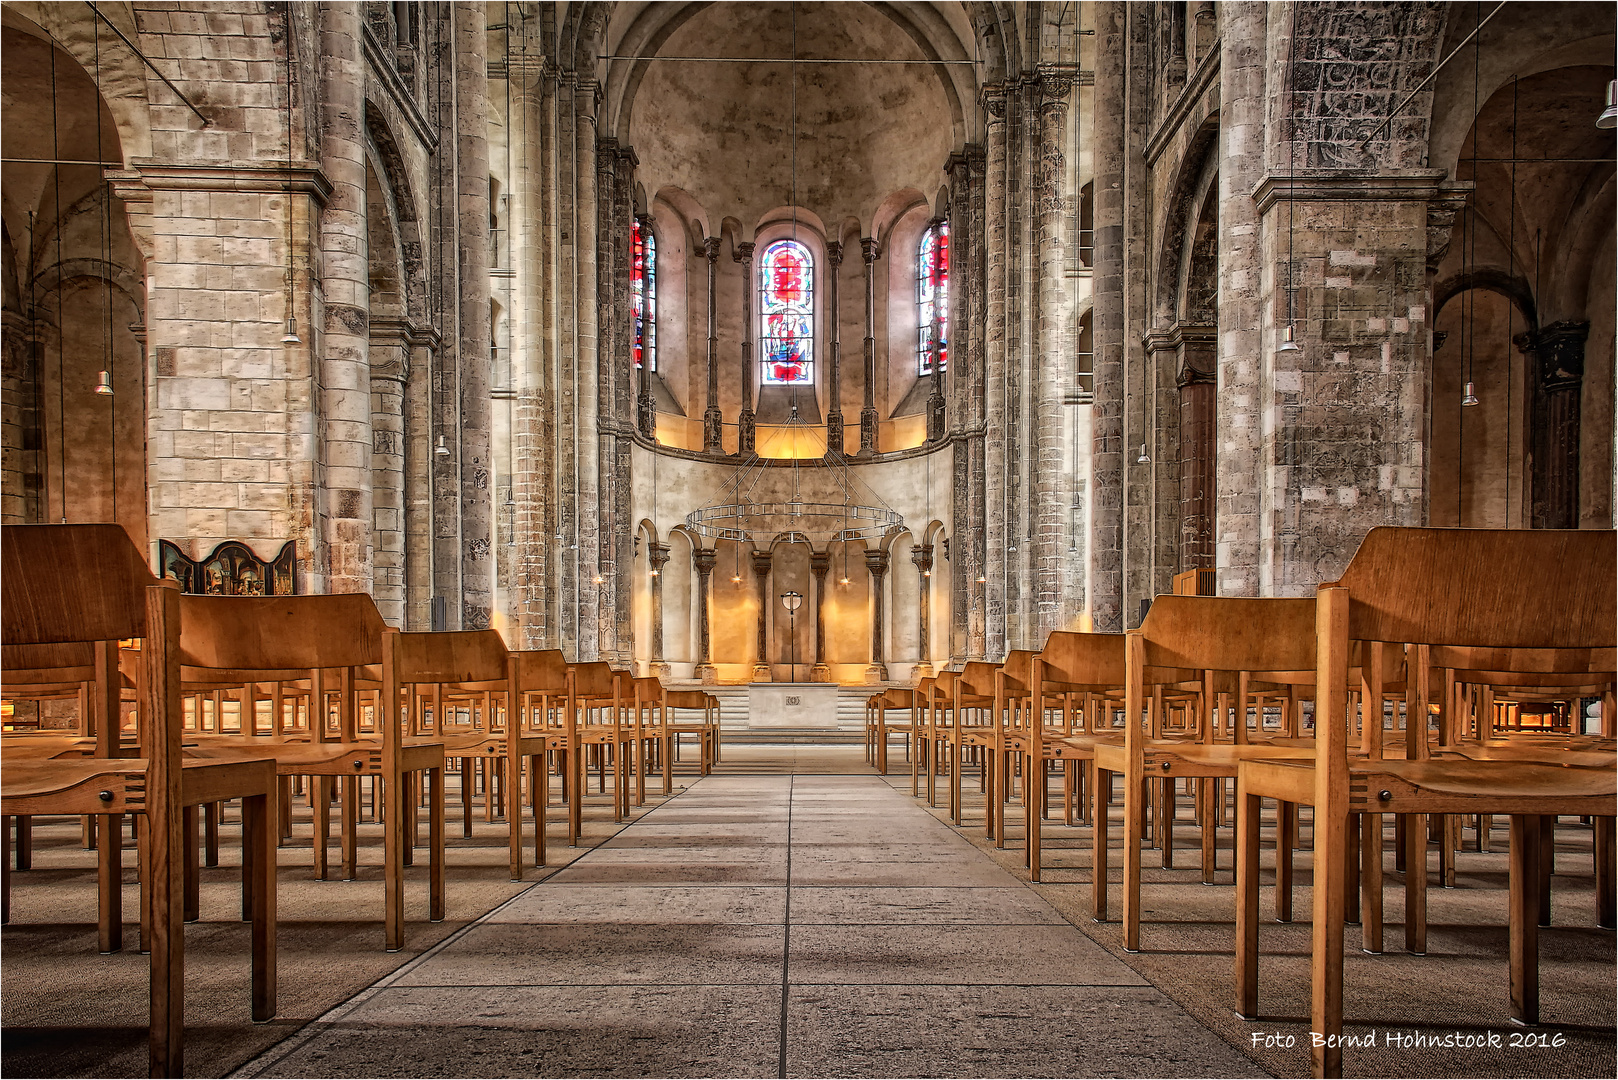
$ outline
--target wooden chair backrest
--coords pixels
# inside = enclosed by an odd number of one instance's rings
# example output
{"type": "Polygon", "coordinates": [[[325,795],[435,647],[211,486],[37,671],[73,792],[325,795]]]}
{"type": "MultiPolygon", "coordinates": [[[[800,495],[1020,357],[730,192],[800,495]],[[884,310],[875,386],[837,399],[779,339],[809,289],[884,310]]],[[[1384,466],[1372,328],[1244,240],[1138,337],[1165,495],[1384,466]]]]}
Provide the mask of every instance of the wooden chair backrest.
{"type": "Polygon", "coordinates": [[[611,698],[615,691],[615,682],[619,674],[605,660],[574,665],[575,679],[575,691],[578,697],[596,699],[611,698]]]}
{"type": "Polygon", "coordinates": [[[1144,661],[1147,667],[1196,671],[1313,672],[1316,664],[1315,602],[1313,598],[1266,598],[1165,595],[1157,597],[1140,628],[1144,641],[1144,661]]]}
{"type": "Polygon", "coordinates": [[[1044,677],[1053,681],[1098,686],[1122,686],[1125,680],[1125,639],[1123,634],[1053,631],[1036,658],[1044,664],[1044,677]]]}
{"type": "Polygon", "coordinates": [[[1010,680],[1024,689],[1031,687],[1033,663],[1037,654],[1031,650],[1011,650],[1007,655],[1005,660],[998,668],[1010,680]]]}
{"type": "Polygon", "coordinates": [[[662,701],[663,689],[660,679],[656,676],[634,677],[631,686],[632,696],[642,703],[653,703],[662,701]]]}
{"type": "Polygon", "coordinates": [[[8,525],[0,530],[0,639],[9,645],[105,641],[146,636],[146,587],[158,583],[141,553],[121,526],[114,524],[78,524],[74,525],[8,525]]]}
{"type": "Polygon", "coordinates": [[[181,596],[182,625],[179,661],[186,666],[251,671],[350,667],[379,664],[382,658],[382,639],[387,628],[369,595],[359,593],[303,596],[241,597],[186,595],[181,596]]]}
{"type": "Polygon", "coordinates": [[[1612,530],[1520,530],[1378,527],[1368,532],[1339,582],[1350,594],[1349,639],[1359,640],[1524,649],[1613,647],[1618,633],[1618,550],[1612,530]]]}
{"type": "Polygon", "coordinates": [[[957,679],[960,695],[967,696],[992,697],[995,692],[995,674],[1000,666],[984,661],[969,661],[964,666],[957,679]]]}
{"type": "Polygon", "coordinates": [[[561,650],[531,650],[517,653],[519,668],[519,688],[522,692],[559,694],[566,693],[568,672],[570,666],[561,650]]]}
{"type": "Polygon", "coordinates": [[[500,634],[493,630],[407,632],[398,634],[396,658],[396,676],[400,683],[473,683],[506,680],[508,651],[500,634]]]}

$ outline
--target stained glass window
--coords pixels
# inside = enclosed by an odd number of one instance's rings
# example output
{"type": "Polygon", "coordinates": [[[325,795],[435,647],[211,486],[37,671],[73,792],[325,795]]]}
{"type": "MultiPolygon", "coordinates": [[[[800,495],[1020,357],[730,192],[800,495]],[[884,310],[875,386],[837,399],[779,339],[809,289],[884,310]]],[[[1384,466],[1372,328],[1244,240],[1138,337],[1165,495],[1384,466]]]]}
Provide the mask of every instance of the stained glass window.
{"type": "Polygon", "coordinates": [[[767,384],[811,384],[813,376],[813,260],[807,248],[794,240],[779,240],[766,247],[761,263],[759,284],[761,329],[760,336],[762,381],[767,384]]]}
{"type": "Polygon", "coordinates": [[[917,310],[918,314],[917,349],[917,371],[922,376],[932,374],[934,318],[938,320],[937,356],[940,370],[947,370],[948,354],[948,300],[949,232],[947,223],[940,222],[927,230],[919,243],[917,260],[917,310]]]}
{"type": "Polygon", "coordinates": [[[632,307],[634,322],[632,353],[635,369],[644,366],[651,371],[656,371],[656,242],[651,230],[638,219],[632,223],[631,238],[631,269],[632,307]]]}

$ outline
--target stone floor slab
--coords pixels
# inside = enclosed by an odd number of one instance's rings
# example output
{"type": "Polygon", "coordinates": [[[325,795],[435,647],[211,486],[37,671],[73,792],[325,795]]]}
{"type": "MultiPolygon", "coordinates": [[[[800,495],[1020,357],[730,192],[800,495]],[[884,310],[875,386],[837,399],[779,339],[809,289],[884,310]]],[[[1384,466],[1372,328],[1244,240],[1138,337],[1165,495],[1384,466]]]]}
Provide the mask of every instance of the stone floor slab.
{"type": "Polygon", "coordinates": [[[604,885],[558,882],[554,888],[531,889],[486,917],[486,923],[563,923],[648,924],[719,923],[729,925],[777,924],[785,921],[785,886],[692,886],[604,885]]]}

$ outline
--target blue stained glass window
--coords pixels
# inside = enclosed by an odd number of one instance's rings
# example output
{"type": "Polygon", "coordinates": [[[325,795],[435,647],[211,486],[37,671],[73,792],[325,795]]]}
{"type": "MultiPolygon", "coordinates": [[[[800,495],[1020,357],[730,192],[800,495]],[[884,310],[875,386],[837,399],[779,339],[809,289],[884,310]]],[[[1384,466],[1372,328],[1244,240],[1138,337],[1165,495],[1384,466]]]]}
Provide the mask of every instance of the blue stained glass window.
{"type": "Polygon", "coordinates": [[[643,365],[650,371],[656,371],[656,242],[651,230],[638,220],[632,221],[631,240],[631,262],[632,310],[634,322],[632,353],[634,367],[639,370],[643,365]]]}
{"type": "Polygon", "coordinates": [[[761,330],[760,335],[762,381],[767,384],[809,384],[813,377],[814,314],[813,299],[813,260],[807,248],[794,240],[778,240],[767,247],[761,260],[759,281],[761,330]]]}
{"type": "Polygon", "coordinates": [[[938,335],[936,353],[940,370],[948,370],[948,308],[949,232],[947,223],[941,222],[925,231],[918,247],[917,264],[917,310],[918,314],[917,351],[917,371],[923,376],[932,374],[934,321],[936,316],[938,335]]]}

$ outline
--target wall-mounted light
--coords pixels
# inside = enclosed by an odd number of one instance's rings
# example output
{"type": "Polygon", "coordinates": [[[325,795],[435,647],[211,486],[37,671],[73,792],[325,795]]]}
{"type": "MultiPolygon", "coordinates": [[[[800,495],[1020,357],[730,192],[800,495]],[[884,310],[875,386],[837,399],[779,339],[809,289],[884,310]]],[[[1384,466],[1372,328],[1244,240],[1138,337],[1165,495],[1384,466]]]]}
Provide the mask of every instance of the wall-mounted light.
{"type": "Polygon", "coordinates": [[[111,381],[110,372],[107,370],[101,370],[98,374],[97,382],[94,388],[94,392],[99,395],[106,396],[112,396],[114,391],[111,381]]]}
{"type": "Polygon", "coordinates": [[[438,456],[449,456],[450,451],[447,445],[446,437],[441,433],[437,439],[437,444],[434,453],[438,456]]]}
{"type": "Polygon", "coordinates": [[[1476,396],[1473,382],[1469,381],[1465,384],[1465,390],[1463,398],[1461,402],[1462,406],[1475,406],[1480,403],[1478,397],[1476,396]]]}
{"type": "Polygon", "coordinates": [[[1140,449],[1139,455],[1136,462],[1138,464],[1149,464],[1151,461],[1148,451],[1147,444],[1143,443],[1140,449]]]}

